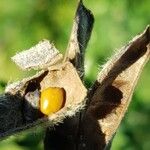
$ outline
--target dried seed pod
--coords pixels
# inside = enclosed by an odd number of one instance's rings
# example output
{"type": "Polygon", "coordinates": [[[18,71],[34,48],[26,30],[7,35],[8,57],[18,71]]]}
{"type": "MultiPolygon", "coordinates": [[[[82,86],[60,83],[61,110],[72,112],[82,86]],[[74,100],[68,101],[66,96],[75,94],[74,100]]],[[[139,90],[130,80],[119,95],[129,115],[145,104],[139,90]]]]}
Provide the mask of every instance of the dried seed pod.
{"type": "MultiPolygon", "coordinates": [[[[64,108],[64,109],[68,110],[66,109],[70,110],[70,116],[75,109],[79,103],[83,103],[83,99],[85,98],[86,94],[86,90],[81,81],[76,71],[76,70],[70,62],[67,62],[65,63],[58,67],[58,66],[52,70],[51,69],[48,73],[43,79],[40,84],[41,84],[41,91],[49,87],[57,87],[64,88],[64,89],[66,93],[66,100],[64,108]]],[[[84,105],[80,106],[83,107],[83,106],[84,105]]]]}
{"type": "MultiPolygon", "coordinates": [[[[26,52],[22,52],[21,56],[23,61],[30,64],[24,65],[21,61],[18,54],[14,58],[20,60],[15,60],[15,62],[21,62],[18,64],[22,65],[23,64],[22,68],[25,69],[33,68],[34,69],[39,67],[40,68],[44,67],[43,68],[45,69],[31,77],[24,79],[21,81],[11,84],[7,86],[5,92],[13,95],[17,95],[21,96],[25,100],[24,111],[24,115],[27,121],[31,122],[36,120],[42,117],[41,111],[44,115],[48,115],[49,120],[51,121],[52,125],[62,121],[65,117],[74,115],[79,110],[84,107],[84,100],[86,96],[86,89],[82,83],[78,74],[76,70],[73,65],[69,62],[63,62],[56,65],[51,66],[50,62],[45,65],[44,66],[45,60],[39,64],[44,64],[42,65],[36,64],[34,65],[30,65],[35,63],[33,61],[30,57],[28,60],[29,54],[31,51],[29,50],[26,57],[26,52]],[[43,105],[44,107],[44,102],[43,104],[44,99],[48,97],[52,97],[52,94],[56,102],[50,101],[47,102],[50,104],[44,111],[43,105]],[[64,91],[59,90],[63,88],[64,91]],[[49,90],[46,92],[45,94],[45,90],[49,90]],[[64,92],[65,91],[65,98],[64,96],[64,92]],[[57,95],[53,94],[56,93],[57,95]],[[47,110],[50,109],[52,110],[47,110]],[[31,59],[31,63],[30,62],[31,59]]],[[[35,51],[39,51],[38,46],[34,46],[31,52],[35,51]]],[[[37,54],[39,59],[40,57],[38,52],[34,52],[35,56],[31,55],[31,57],[36,57],[37,54]]],[[[52,55],[51,59],[55,58],[55,56],[53,57],[52,55]]],[[[42,49],[41,48],[41,52],[40,55],[42,53],[42,49]]],[[[47,46],[47,42],[46,45],[44,46],[47,46]]]]}

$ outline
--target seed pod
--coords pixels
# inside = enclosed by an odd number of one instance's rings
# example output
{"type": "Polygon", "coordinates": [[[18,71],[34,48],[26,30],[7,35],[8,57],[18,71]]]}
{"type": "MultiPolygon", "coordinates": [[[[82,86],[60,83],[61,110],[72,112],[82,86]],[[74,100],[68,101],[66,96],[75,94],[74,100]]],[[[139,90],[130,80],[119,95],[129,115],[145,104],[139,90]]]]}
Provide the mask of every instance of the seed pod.
{"type": "MultiPolygon", "coordinates": [[[[48,64],[44,65],[45,60],[39,64],[43,64],[41,65],[37,64],[33,62],[32,61],[37,59],[28,58],[29,57],[30,50],[28,50],[27,57],[25,52],[19,54],[18,53],[16,58],[15,56],[15,62],[19,63],[20,65],[23,64],[22,69],[32,68],[33,69],[38,68],[43,69],[35,75],[31,77],[24,79],[21,81],[11,84],[7,86],[5,92],[13,95],[17,95],[21,96],[24,100],[25,103],[24,108],[24,115],[26,119],[27,122],[32,122],[38,119],[43,117],[43,115],[46,115],[49,120],[50,120],[52,125],[62,121],[65,117],[74,115],[77,112],[82,108],[84,107],[84,100],[86,96],[86,91],[87,91],[79,77],[77,72],[73,65],[69,62],[65,62],[59,63],[56,58],[57,65],[50,65],[51,63],[50,58],[48,64]],[[53,97],[55,101],[52,101],[48,100],[49,105],[45,110],[44,106],[44,102],[46,98],[50,98],[53,97]],[[20,62],[22,60],[16,60],[18,56],[20,56],[25,63],[24,63],[20,62]],[[28,64],[25,64],[26,63],[30,63],[29,59],[33,65],[28,64]]],[[[41,52],[44,51],[42,44],[45,44],[45,42],[39,44],[41,46],[36,49],[37,46],[36,46],[32,48],[31,52],[36,51],[36,50],[41,52]],[[39,48],[42,47],[42,50],[39,48]]],[[[40,54],[38,52],[34,52],[35,56],[40,54]]],[[[51,57],[52,60],[55,60],[55,54],[54,57],[51,57]]],[[[59,54],[58,52],[57,57],[59,54]]],[[[31,55],[32,58],[33,56],[33,55],[31,55]]],[[[40,56],[37,57],[40,58],[40,56]]],[[[44,59],[43,55],[42,56],[44,59]]]]}

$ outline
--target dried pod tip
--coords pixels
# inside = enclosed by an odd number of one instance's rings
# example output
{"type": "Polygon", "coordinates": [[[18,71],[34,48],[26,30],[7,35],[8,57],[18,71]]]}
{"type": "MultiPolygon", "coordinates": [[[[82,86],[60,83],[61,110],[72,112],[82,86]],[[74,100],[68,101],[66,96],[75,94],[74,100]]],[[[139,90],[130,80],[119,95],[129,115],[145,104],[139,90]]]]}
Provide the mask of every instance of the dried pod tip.
{"type": "Polygon", "coordinates": [[[59,87],[50,87],[48,88],[47,88],[42,91],[41,90],[40,106],[40,110],[43,114],[48,115],[49,115],[58,111],[64,106],[65,102],[66,93],[64,89],[59,87]]]}

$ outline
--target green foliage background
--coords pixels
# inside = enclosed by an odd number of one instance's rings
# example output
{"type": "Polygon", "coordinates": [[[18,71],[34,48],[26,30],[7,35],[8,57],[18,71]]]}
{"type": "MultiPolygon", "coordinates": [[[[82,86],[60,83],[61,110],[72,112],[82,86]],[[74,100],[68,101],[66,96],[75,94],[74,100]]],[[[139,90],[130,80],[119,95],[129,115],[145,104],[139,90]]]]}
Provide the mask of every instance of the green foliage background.
{"type": "MultiPolygon", "coordinates": [[[[24,72],[18,69],[10,59],[16,52],[29,48],[37,43],[41,40],[46,38],[53,42],[60,51],[64,52],[66,48],[72,25],[72,22],[77,4],[77,0],[0,0],[0,74],[0,92],[3,92],[5,85],[10,81],[15,81],[21,79],[34,73],[35,72],[24,72]]],[[[97,73],[101,68],[100,66],[106,62],[107,58],[111,56],[116,48],[119,48],[125,44],[138,33],[142,31],[150,22],[150,0],[128,0],[124,1],[116,0],[84,0],[85,4],[93,13],[95,17],[95,22],[92,36],[87,49],[86,58],[86,83],[89,87],[96,78],[97,73]]],[[[149,90],[150,86],[150,80],[149,76],[150,72],[150,63],[148,63],[143,72],[135,92],[128,112],[125,117],[113,143],[112,150],[118,150],[122,149],[131,150],[146,150],[150,149],[150,120],[149,116],[150,112],[150,94],[149,90]]],[[[37,133],[30,131],[26,133],[23,133],[0,142],[0,150],[41,150],[43,145],[41,140],[44,135],[37,128],[37,133]]]]}

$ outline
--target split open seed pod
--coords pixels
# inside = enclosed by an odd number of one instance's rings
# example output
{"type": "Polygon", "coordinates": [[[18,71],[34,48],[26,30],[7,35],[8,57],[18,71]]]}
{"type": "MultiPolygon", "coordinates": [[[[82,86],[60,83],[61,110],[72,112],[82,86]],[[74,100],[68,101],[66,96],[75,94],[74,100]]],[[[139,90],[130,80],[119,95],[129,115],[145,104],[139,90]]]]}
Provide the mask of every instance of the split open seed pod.
{"type": "Polygon", "coordinates": [[[42,69],[37,74],[31,77],[24,79],[21,81],[11,84],[7,86],[5,92],[13,95],[17,95],[23,98],[25,104],[23,108],[25,118],[27,122],[34,122],[34,120],[45,118],[48,118],[49,122],[53,125],[63,121],[64,118],[73,116],[77,112],[84,107],[84,100],[86,96],[86,89],[82,83],[78,74],[72,63],[68,62],[62,62],[62,56],[57,49],[46,40],[41,42],[34,47],[26,51],[21,52],[12,58],[15,63],[22,69],[26,70],[31,69],[42,69]],[[55,108],[55,111],[48,113],[44,113],[43,109],[52,109],[55,108]],[[52,105],[57,105],[55,106],[52,105]]]}

